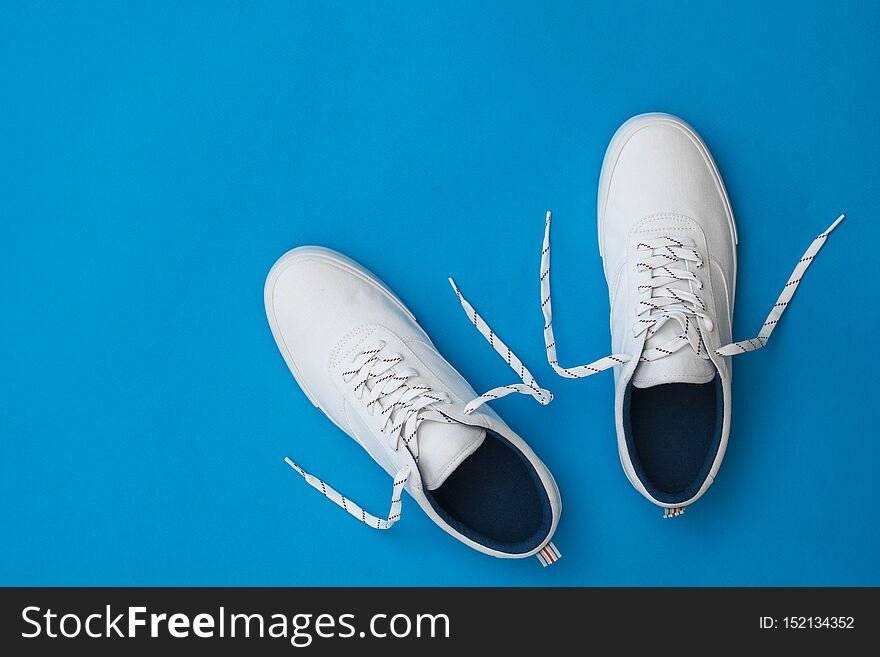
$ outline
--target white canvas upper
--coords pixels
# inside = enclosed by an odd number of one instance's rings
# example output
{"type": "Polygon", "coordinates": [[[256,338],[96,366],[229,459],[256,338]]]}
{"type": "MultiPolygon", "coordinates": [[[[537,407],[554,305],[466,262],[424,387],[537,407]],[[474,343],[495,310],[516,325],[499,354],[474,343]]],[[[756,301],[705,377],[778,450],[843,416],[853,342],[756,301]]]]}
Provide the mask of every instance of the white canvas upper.
{"type": "Polygon", "coordinates": [[[464,378],[444,359],[404,304],[374,275],[350,259],[329,249],[309,246],[288,251],[271,269],[265,285],[265,307],[274,338],[297,382],[314,405],[357,442],[392,476],[407,471],[406,489],[428,515],[449,534],[477,550],[497,557],[516,558],[536,554],[553,536],[561,510],[561,500],[552,476],[526,443],[486,406],[465,414],[466,404],[478,396],[464,378]],[[439,515],[425,494],[440,487],[455,470],[485,442],[488,431],[502,437],[528,460],[538,477],[552,509],[552,519],[545,539],[530,550],[518,554],[488,547],[469,538],[439,515]],[[396,390],[390,397],[380,397],[374,406],[369,405],[370,392],[382,383],[384,375],[368,380],[380,382],[358,389],[357,371],[365,360],[361,353],[378,345],[382,348],[379,358],[398,357],[388,371],[396,390]],[[401,429],[399,438],[392,435],[390,418],[404,417],[404,412],[385,408],[386,401],[404,394],[403,400],[425,405],[418,413],[407,411],[415,429],[411,441],[401,429]]]}
{"type": "Polygon", "coordinates": [[[731,371],[729,361],[714,352],[730,342],[736,275],[736,231],[730,204],[720,176],[708,149],[692,128],[678,118],[664,114],[644,114],[630,119],[616,132],[608,148],[600,177],[598,216],[599,244],[610,297],[612,351],[633,356],[626,364],[615,367],[615,413],[620,458],[626,474],[634,486],[651,501],[666,507],[682,507],[698,499],[711,485],[724,456],[730,429],[731,371]],[[722,387],[723,415],[720,443],[704,483],[690,499],[670,504],[653,498],[635,471],[624,433],[624,396],[629,382],[640,389],[667,383],[707,383],[719,375],[722,387]],[[669,320],[651,337],[633,330],[646,315],[639,313],[648,271],[638,265],[647,255],[638,245],[663,236],[690,242],[703,261],[703,266],[688,268],[703,286],[688,280],[670,283],[671,289],[690,289],[705,303],[707,320],[697,319],[705,347],[699,355],[688,345],[664,357],[645,362],[639,360],[646,347],[662,345],[682,331],[677,323],[669,320]]]}

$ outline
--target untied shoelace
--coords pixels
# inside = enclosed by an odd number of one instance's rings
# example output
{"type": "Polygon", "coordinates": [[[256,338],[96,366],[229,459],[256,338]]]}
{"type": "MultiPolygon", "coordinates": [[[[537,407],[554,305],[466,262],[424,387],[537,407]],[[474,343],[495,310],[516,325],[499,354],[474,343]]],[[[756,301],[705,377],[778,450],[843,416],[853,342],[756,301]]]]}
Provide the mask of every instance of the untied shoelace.
{"type": "MultiPolygon", "coordinates": [[[[647,332],[646,342],[669,320],[679,323],[681,334],[663,344],[646,348],[639,357],[641,361],[653,361],[667,356],[689,344],[700,357],[708,358],[701,330],[714,330],[714,323],[698,293],[704,286],[690,268],[699,269],[704,263],[692,240],[661,236],[639,243],[637,249],[642,258],[637,264],[638,271],[651,274],[639,286],[639,319],[633,328],[635,336],[647,332]],[[682,281],[689,285],[687,290],[673,284],[682,281]]],[[[559,364],[553,328],[550,282],[550,236],[551,214],[548,210],[546,217],[540,269],[541,306],[544,319],[544,339],[548,362],[559,376],[567,378],[584,378],[632,360],[633,356],[626,354],[612,354],[588,364],[565,368],[559,364]]],[[[841,214],[825,231],[815,238],[797,264],[757,336],[752,339],[731,343],[714,351],[717,356],[732,356],[759,349],[765,346],[806,272],[830,234],[845,217],[841,214]]],[[[552,401],[552,393],[540,386],[528,370],[462,295],[457,285],[449,280],[465,312],[477,329],[520,377],[523,383],[497,388],[479,397],[481,403],[516,392],[530,394],[538,403],[545,405],[552,401]]]]}

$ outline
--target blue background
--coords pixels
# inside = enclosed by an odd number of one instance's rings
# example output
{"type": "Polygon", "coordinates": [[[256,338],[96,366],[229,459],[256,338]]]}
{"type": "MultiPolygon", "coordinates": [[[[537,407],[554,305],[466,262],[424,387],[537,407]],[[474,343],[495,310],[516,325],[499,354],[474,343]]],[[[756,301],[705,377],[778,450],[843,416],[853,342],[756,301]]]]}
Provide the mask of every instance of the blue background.
{"type": "Polygon", "coordinates": [[[880,5],[808,3],[452,3],[208,2],[6,3],[0,24],[0,355],[0,584],[463,585],[880,584],[877,465],[880,460],[875,344],[880,134],[880,5]],[[607,295],[595,238],[596,183],[605,146],[620,122],[645,110],[674,112],[692,123],[710,145],[728,186],[741,235],[735,337],[753,337],[802,251],[843,210],[849,215],[819,256],[768,349],[735,359],[733,436],[717,484],[683,518],[668,522],[628,484],[616,457],[610,373],[581,382],[556,379],[543,359],[537,273],[544,210],[555,210],[555,304],[562,361],[579,364],[608,353],[607,295]],[[406,301],[445,354],[480,391],[515,379],[464,318],[445,280],[449,273],[557,398],[548,409],[517,396],[495,406],[544,459],[558,480],[566,508],[555,540],[565,556],[554,568],[487,558],[446,537],[410,501],[392,532],[372,532],[314,493],[281,460],[288,454],[378,514],[387,508],[391,479],[305,400],[285,366],[265,323],[263,279],[275,259],[289,248],[313,242],[341,250],[378,272],[406,301]]]}

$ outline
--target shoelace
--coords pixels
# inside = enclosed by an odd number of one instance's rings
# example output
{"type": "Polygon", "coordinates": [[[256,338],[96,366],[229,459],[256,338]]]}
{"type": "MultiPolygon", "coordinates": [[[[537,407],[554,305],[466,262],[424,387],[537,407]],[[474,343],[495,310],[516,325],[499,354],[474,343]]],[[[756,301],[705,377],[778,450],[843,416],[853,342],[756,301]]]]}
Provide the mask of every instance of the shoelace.
{"type": "MultiPolygon", "coordinates": [[[[444,393],[439,393],[427,386],[407,384],[407,380],[418,375],[413,368],[405,368],[395,372],[394,367],[403,361],[401,355],[387,352],[385,341],[377,341],[360,352],[352,362],[351,368],[342,373],[343,381],[354,382],[354,395],[363,401],[369,413],[376,418],[381,433],[386,436],[391,447],[397,450],[402,442],[417,463],[418,459],[418,442],[416,438],[418,427],[426,419],[451,423],[456,422],[434,405],[449,403],[449,397],[444,393]]],[[[312,486],[330,500],[366,524],[376,529],[388,529],[401,517],[401,494],[411,473],[411,466],[405,466],[395,474],[390,510],[387,519],[374,516],[315,476],[308,473],[288,457],[284,460],[312,486]]]]}
{"type": "MultiPolygon", "coordinates": [[[[651,273],[650,281],[640,285],[639,320],[633,330],[636,336],[646,331],[648,340],[669,320],[677,321],[683,331],[679,335],[659,346],[645,349],[640,357],[641,361],[657,360],[671,354],[688,344],[702,357],[708,358],[700,324],[708,331],[714,330],[714,321],[706,314],[706,306],[697,293],[704,287],[690,268],[698,269],[703,266],[703,259],[695,249],[693,241],[662,236],[639,243],[638,248],[644,257],[637,265],[640,271],[651,273]],[[687,281],[689,290],[672,288],[671,283],[687,281]]],[[[552,306],[550,286],[550,236],[551,214],[547,211],[540,269],[541,305],[544,318],[544,339],[548,362],[557,374],[566,378],[584,378],[632,360],[633,356],[625,354],[613,354],[588,364],[574,367],[559,366],[552,324],[552,306]]],[[[828,229],[815,238],[797,264],[757,336],[752,339],[731,343],[714,351],[718,356],[731,356],[759,349],[765,346],[810,265],[830,234],[845,217],[841,214],[828,229]]],[[[523,385],[508,386],[490,391],[487,395],[501,391],[500,396],[514,392],[528,392],[540,403],[546,405],[552,398],[552,394],[540,387],[532,375],[463,297],[457,287],[452,283],[464,309],[476,327],[522,379],[523,385]]]]}
{"type": "Polygon", "coordinates": [[[464,297],[453,279],[449,277],[449,281],[465,312],[473,324],[495,350],[505,361],[511,369],[519,375],[522,384],[512,384],[498,387],[484,393],[470,402],[466,407],[464,413],[469,414],[485,403],[495,400],[513,393],[528,394],[541,404],[548,405],[554,397],[550,391],[540,387],[533,376],[521,361],[476,311],[473,307],[464,297]]]}
{"type": "Polygon", "coordinates": [[[381,530],[388,529],[400,519],[402,505],[401,495],[410,473],[408,468],[404,468],[395,476],[391,501],[391,506],[387,519],[377,517],[367,512],[361,507],[335,490],[320,479],[305,471],[288,457],[283,460],[304,478],[307,483],[322,493],[325,497],[344,509],[350,514],[372,528],[381,530]]]}
{"type": "Polygon", "coordinates": [[[716,354],[723,356],[730,356],[760,349],[766,344],[793,296],[805,273],[824,244],[828,236],[840,223],[846,215],[841,214],[825,231],[815,238],[797,264],[764,323],[756,338],[732,343],[716,350],[716,354]]]}
{"type": "Polygon", "coordinates": [[[641,296],[639,302],[638,319],[632,331],[635,337],[647,332],[645,345],[640,360],[651,361],[670,355],[689,344],[699,357],[708,358],[701,333],[700,323],[711,333],[715,325],[708,315],[706,306],[698,293],[705,286],[690,268],[699,269],[703,267],[703,259],[695,249],[695,242],[689,238],[676,239],[668,236],[661,236],[638,244],[637,249],[644,257],[637,264],[638,271],[649,274],[647,282],[637,286],[641,296]],[[660,346],[648,348],[647,342],[670,320],[677,322],[682,332],[677,336],[660,346]],[[680,280],[688,286],[688,290],[671,287],[680,280]]]}

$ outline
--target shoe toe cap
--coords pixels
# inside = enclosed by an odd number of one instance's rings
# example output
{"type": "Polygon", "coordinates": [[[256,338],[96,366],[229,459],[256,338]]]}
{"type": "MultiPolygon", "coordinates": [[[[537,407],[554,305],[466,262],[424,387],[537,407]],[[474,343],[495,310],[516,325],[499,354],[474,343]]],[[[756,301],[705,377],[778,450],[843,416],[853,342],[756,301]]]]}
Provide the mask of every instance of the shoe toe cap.
{"type": "Polygon", "coordinates": [[[610,173],[605,209],[606,217],[612,220],[625,217],[634,221],[659,212],[681,214],[692,217],[699,222],[712,220],[719,215],[724,219],[725,193],[711,157],[692,129],[683,122],[673,117],[662,116],[643,121],[625,138],[625,142],[620,145],[610,173]]]}
{"type": "Polygon", "coordinates": [[[355,331],[371,325],[380,325],[394,332],[419,330],[401,303],[371,274],[341,254],[321,247],[300,247],[283,256],[272,269],[266,281],[265,292],[266,312],[279,346],[304,374],[310,373],[317,376],[326,371],[336,347],[355,331]]]}

